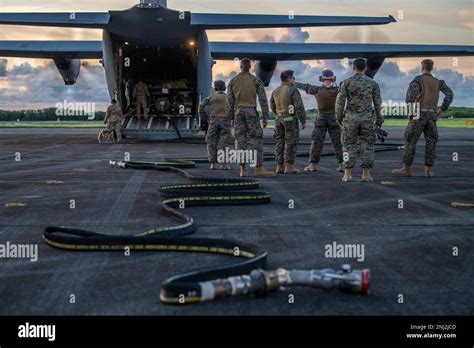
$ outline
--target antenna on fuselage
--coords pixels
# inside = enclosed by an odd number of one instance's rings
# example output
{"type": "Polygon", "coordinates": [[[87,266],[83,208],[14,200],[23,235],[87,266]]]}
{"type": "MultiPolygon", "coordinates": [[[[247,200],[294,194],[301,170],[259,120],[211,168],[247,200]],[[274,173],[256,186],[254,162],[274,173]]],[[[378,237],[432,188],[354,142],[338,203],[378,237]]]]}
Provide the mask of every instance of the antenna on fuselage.
{"type": "Polygon", "coordinates": [[[144,4],[159,5],[160,7],[164,7],[167,8],[167,0],[140,0],[140,4],[144,4]]]}

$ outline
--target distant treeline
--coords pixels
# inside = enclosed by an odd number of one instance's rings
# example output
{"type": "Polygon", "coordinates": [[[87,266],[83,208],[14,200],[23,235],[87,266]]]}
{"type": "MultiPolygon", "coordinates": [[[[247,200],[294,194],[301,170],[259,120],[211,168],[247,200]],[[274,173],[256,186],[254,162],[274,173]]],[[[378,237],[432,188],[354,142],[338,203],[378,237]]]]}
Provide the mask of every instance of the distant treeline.
{"type": "MultiPolygon", "coordinates": [[[[71,116],[57,116],[56,112],[57,108],[45,108],[47,109],[35,110],[20,110],[14,111],[4,110],[0,110],[0,121],[15,121],[19,120],[20,122],[51,121],[57,121],[58,119],[62,121],[91,121],[90,117],[86,115],[81,116],[77,115],[71,116]]],[[[474,118],[474,108],[466,107],[452,107],[446,112],[444,117],[465,118],[474,118]]],[[[105,117],[105,112],[101,111],[96,111],[95,114],[94,121],[103,121],[105,117]]],[[[316,111],[316,109],[309,109],[307,112],[309,118],[313,118],[316,111]]],[[[269,118],[274,119],[275,114],[271,113],[269,118]]],[[[390,116],[386,119],[397,118],[401,118],[394,116],[390,116]]]]}
{"type": "Polygon", "coordinates": [[[474,116],[474,108],[466,107],[450,107],[445,113],[445,117],[464,118],[473,118],[474,116]]]}
{"type": "MultiPolygon", "coordinates": [[[[443,117],[448,118],[452,117],[457,118],[474,118],[474,108],[468,107],[450,107],[445,113],[443,117]]],[[[385,116],[386,119],[399,119],[406,116],[400,116],[393,115],[389,116],[385,116]]],[[[313,114],[316,112],[316,109],[310,109],[306,112],[313,114]]]]}
{"type": "MultiPolygon", "coordinates": [[[[46,108],[46,109],[34,110],[20,110],[14,111],[4,110],[0,110],[0,121],[15,121],[19,120],[21,122],[34,121],[55,121],[58,119],[62,121],[88,121],[91,117],[87,115],[58,116],[56,115],[57,108],[46,108]]],[[[105,112],[101,111],[95,111],[94,116],[94,121],[103,121],[105,117],[105,112]]]]}

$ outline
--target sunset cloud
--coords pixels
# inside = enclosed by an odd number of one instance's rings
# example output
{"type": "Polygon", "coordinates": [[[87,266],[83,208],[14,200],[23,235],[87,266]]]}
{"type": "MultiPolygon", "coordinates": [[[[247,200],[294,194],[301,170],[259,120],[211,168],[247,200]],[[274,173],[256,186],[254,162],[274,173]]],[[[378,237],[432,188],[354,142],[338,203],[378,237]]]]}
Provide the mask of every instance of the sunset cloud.
{"type": "MultiPolygon", "coordinates": [[[[269,94],[280,84],[279,76],[283,70],[294,70],[297,81],[312,84],[319,85],[318,77],[324,69],[330,69],[334,71],[337,77],[339,82],[352,75],[352,71],[350,67],[344,66],[340,60],[318,60],[313,63],[297,61],[285,62],[279,62],[270,85],[266,92],[269,94]]],[[[376,76],[376,81],[380,84],[383,100],[390,100],[404,101],[406,91],[410,82],[415,76],[420,74],[419,66],[415,67],[405,72],[401,69],[398,63],[393,61],[387,61],[382,67],[376,76]]],[[[454,90],[455,96],[453,105],[474,107],[474,76],[466,76],[462,73],[449,68],[444,68],[445,64],[440,65],[436,63],[437,68],[433,72],[435,76],[446,81],[449,86],[454,90]]],[[[282,29],[275,37],[271,35],[264,35],[257,39],[257,41],[264,42],[307,42],[310,38],[308,31],[297,28],[282,29]]],[[[235,75],[238,69],[232,64],[228,63],[222,66],[220,61],[218,65],[215,69],[215,79],[221,79],[227,81],[235,75]]],[[[307,96],[303,91],[303,99],[307,108],[311,108],[315,107],[315,97],[307,96]]],[[[419,65],[419,58],[416,64],[419,65]]]]}

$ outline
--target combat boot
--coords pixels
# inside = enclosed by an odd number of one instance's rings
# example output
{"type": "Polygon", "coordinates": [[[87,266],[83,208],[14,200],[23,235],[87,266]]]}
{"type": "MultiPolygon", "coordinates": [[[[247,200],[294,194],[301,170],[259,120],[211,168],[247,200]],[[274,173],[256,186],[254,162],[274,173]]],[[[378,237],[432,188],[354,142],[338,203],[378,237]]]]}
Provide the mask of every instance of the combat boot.
{"type": "Polygon", "coordinates": [[[240,177],[244,177],[248,176],[247,167],[245,164],[241,164],[240,167],[240,177]]]}
{"type": "Polygon", "coordinates": [[[296,174],[300,173],[300,170],[295,167],[292,163],[288,163],[285,168],[284,174],[296,174]]]}
{"type": "Polygon", "coordinates": [[[275,177],[276,175],[276,174],[267,170],[261,165],[256,167],[255,174],[258,177],[275,177]]]}
{"type": "Polygon", "coordinates": [[[220,167],[221,170],[229,170],[231,169],[230,165],[226,163],[222,163],[220,167]]]}
{"type": "Polygon", "coordinates": [[[317,171],[316,167],[316,163],[312,162],[308,164],[309,165],[304,168],[305,173],[306,172],[313,172],[317,171]]]}
{"type": "Polygon", "coordinates": [[[342,163],[340,163],[337,169],[338,172],[343,173],[344,172],[344,168],[342,163]]]}
{"type": "Polygon", "coordinates": [[[425,165],[425,176],[429,178],[434,176],[434,173],[432,171],[432,166],[429,166],[425,165]]]}
{"type": "Polygon", "coordinates": [[[370,174],[370,169],[366,168],[363,168],[363,174],[361,180],[361,181],[366,182],[373,182],[373,179],[370,174]]]}
{"type": "Polygon", "coordinates": [[[398,169],[396,169],[392,170],[392,173],[395,174],[402,176],[406,176],[408,177],[412,175],[411,172],[411,165],[408,165],[404,164],[402,168],[398,169]]]}
{"type": "Polygon", "coordinates": [[[275,170],[276,174],[284,174],[285,170],[285,168],[283,164],[277,164],[276,171],[275,170]]]}
{"type": "Polygon", "coordinates": [[[217,167],[216,163],[211,163],[210,166],[210,170],[216,170],[217,168],[217,167]]]}
{"type": "Polygon", "coordinates": [[[342,182],[348,182],[352,181],[351,170],[351,169],[346,168],[344,171],[344,175],[342,179],[342,182]]]}

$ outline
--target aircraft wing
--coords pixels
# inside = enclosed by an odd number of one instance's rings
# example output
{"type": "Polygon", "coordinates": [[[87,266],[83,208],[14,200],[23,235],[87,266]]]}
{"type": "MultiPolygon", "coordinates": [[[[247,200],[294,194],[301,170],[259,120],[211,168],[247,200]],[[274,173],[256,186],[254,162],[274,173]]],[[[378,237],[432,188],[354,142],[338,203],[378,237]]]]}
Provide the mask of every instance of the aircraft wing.
{"type": "Polygon", "coordinates": [[[54,58],[59,57],[83,59],[98,59],[102,58],[102,41],[0,41],[0,57],[12,57],[35,58],[54,58]]]}
{"type": "Polygon", "coordinates": [[[382,17],[367,17],[345,16],[306,16],[272,15],[222,14],[200,13],[191,13],[191,25],[196,26],[202,29],[210,30],[215,29],[234,29],[257,28],[305,27],[334,26],[376,25],[387,24],[397,21],[392,16],[382,17]]]}
{"type": "MultiPolygon", "coordinates": [[[[392,16],[382,17],[328,16],[251,15],[230,14],[191,13],[191,25],[199,29],[231,29],[262,28],[328,26],[378,25],[391,23],[396,21],[392,16]]],[[[108,12],[68,12],[66,13],[0,13],[0,25],[17,25],[40,26],[84,28],[91,28],[104,29],[108,26],[111,17],[108,12]]]]}
{"type": "Polygon", "coordinates": [[[271,59],[280,61],[285,60],[301,60],[334,59],[365,57],[365,58],[376,57],[394,58],[411,57],[474,56],[474,46],[460,45],[430,45],[396,44],[350,44],[308,43],[282,43],[264,42],[260,43],[250,42],[211,42],[210,46],[212,57],[218,60],[231,60],[246,57],[254,60],[271,59]]]}
{"type": "Polygon", "coordinates": [[[85,28],[92,28],[103,29],[109,24],[110,16],[108,12],[99,13],[101,12],[69,12],[67,13],[0,13],[0,25],[16,25],[39,26],[64,27],[85,28]]]}

